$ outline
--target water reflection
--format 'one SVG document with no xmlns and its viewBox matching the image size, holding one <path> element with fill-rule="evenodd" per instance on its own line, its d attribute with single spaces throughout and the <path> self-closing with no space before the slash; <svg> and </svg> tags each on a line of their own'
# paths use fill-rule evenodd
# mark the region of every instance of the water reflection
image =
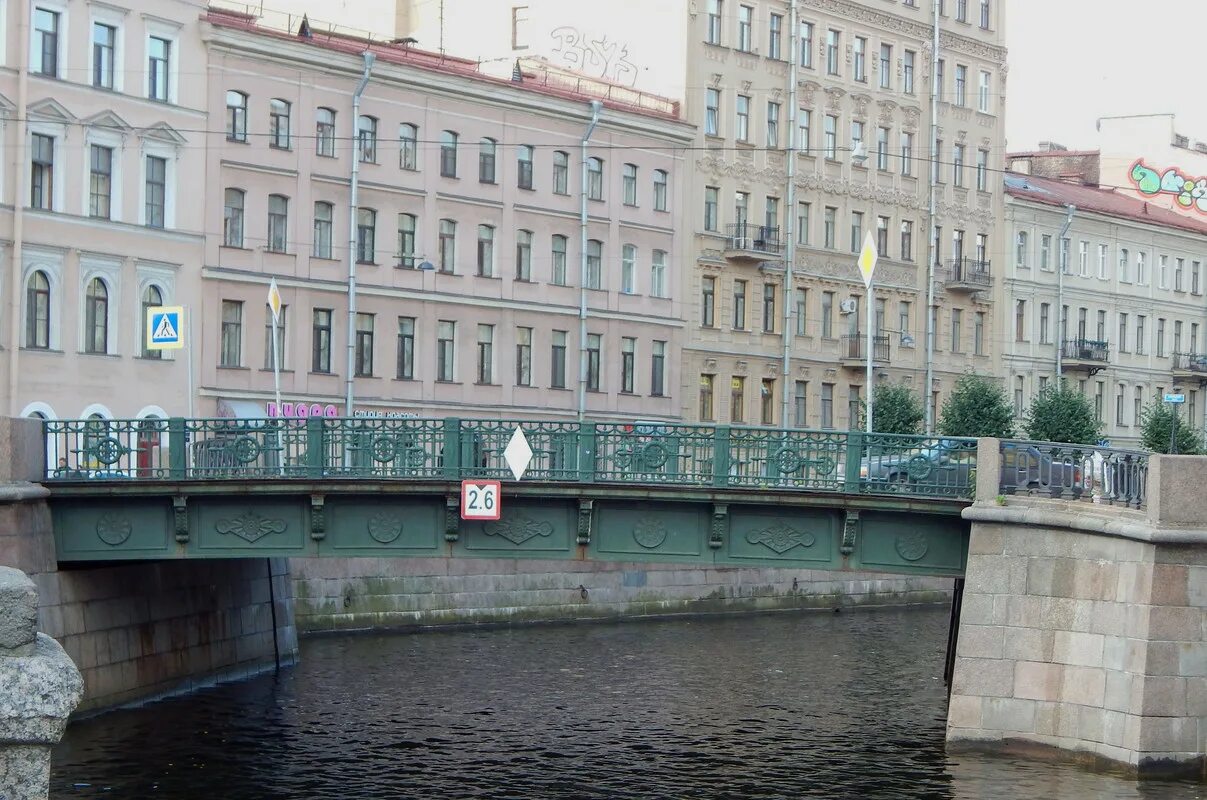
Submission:
<svg viewBox="0 0 1207 800">
<path fill-rule="evenodd" d="M 55 754 L 54 797 L 263 798 L 683 798 L 1030 798 L 1186 800 L 1203 797 L 1201 785 L 1142 785 L 1072 769 L 969 756 L 947 758 L 942 748 L 945 693 L 940 679 L 947 618 L 943 609 L 800 615 L 412 635 L 349 636 L 305 641 L 300 665 L 276 677 L 268 676 L 137 709 L 110 713 L 73 726 Z"/>
</svg>

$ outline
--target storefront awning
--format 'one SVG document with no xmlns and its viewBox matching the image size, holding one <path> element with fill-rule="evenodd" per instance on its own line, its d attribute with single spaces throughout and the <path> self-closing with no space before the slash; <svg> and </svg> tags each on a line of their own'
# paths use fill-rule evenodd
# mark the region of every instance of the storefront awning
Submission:
<svg viewBox="0 0 1207 800">
<path fill-rule="evenodd" d="M 268 414 L 265 406 L 255 401 L 223 398 L 218 400 L 218 416 L 222 418 L 251 419 L 268 419 Z"/>
</svg>

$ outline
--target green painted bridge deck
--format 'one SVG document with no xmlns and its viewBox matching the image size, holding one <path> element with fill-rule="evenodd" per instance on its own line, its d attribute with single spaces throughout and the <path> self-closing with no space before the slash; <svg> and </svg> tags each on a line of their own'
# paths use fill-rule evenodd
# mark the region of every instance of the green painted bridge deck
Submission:
<svg viewBox="0 0 1207 800">
<path fill-rule="evenodd" d="M 59 560 L 67 562 L 212 557 L 321 556 L 543 558 L 844 569 L 939 575 L 963 574 L 969 526 L 959 517 L 975 486 L 977 442 L 969 439 L 719 426 L 443 419 L 175 420 L 47 421 L 47 476 Z M 1059 466 L 1085 454 L 1047 456 L 1046 469 L 1031 466 L 1035 444 L 1003 442 L 1002 463 L 1009 459 L 1021 488 L 1080 493 L 1082 474 Z M 502 518 L 494 523 L 460 519 L 460 481 L 502 478 Z M 502 453 L 519 425 L 533 450 L 532 463 L 521 481 L 513 480 Z"/>
</svg>

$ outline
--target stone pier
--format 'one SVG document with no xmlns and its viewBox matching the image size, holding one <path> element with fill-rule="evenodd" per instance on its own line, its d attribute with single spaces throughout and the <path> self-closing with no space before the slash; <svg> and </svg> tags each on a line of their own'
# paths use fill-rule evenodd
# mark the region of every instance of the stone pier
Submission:
<svg viewBox="0 0 1207 800">
<path fill-rule="evenodd" d="M 980 443 L 977 502 L 963 513 L 973 521 L 947 728 L 948 749 L 972 749 L 1070 759 L 1143 777 L 1175 774 L 1207 777 L 1207 495 L 1207 457 L 1152 457 L 1145 511 L 1092 503 L 997 496 L 997 440 Z"/>
</svg>

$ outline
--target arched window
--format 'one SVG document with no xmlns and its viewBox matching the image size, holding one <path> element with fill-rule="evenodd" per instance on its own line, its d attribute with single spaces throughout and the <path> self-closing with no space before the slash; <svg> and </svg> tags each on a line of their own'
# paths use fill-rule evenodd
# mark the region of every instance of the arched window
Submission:
<svg viewBox="0 0 1207 800">
<path fill-rule="evenodd" d="M 373 208 L 358 208 L 357 217 L 356 254 L 358 263 L 375 264 L 375 236 L 376 212 Z"/>
<path fill-rule="evenodd" d="M 243 190 L 235 188 L 227 188 L 225 192 L 224 205 L 224 246 L 242 248 L 244 240 L 244 208 L 245 194 Z"/>
<path fill-rule="evenodd" d="M 593 200 L 603 200 L 603 160 L 596 157 L 591 157 L 588 161 L 588 197 Z"/>
<path fill-rule="evenodd" d="M 239 91 L 229 90 L 226 94 L 227 117 L 226 124 L 226 135 L 228 140 L 242 142 L 247 142 L 247 121 L 248 95 Z"/>
<path fill-rule="evenodd" d="M 159 288 L 154 285 L 148 285 L 145 289 L 142 296 L 142 311 L 141 318 L 143 329 L 141 350 L 144 358 L 153 359 L 162 359 L 162 350 L 149 350 L 147 344 L 151 332 L 147 330 L 149 309 L 163 305 L 163 295 Z"/>
<path fill-rule="evenodd" d="M 400 141 L 400 169 L 413 171 L 418 169 L 418 127 L 412 124 L 404 123 L 400 125 L 399 137 Z"/>
<path fill-rule="evenodd" d="M 335 131 L 336 112 L 330 108 L 319 107 L 316 112 L 316 154 L 325 157 L 335 157 Z"/>
<path fill-rule="evenodd" d="M 100 278 L 93 278 L 87 286 L 85 302 L 85 352 L 103 354 L 108 352 L 108 288 Z"/>
<path fill-rule="evenodd" d="M 94 469 L 103 466 L 97 456 L 100 443 L 107 436 L 107 421 L 101 413 L 92 413 L 87 418 L 85 423 L 79 456 L 79 466 Z"/>
<path fill-rule="evenodd" d="M 533 168 L 534 148 L 530 145 L 522 145 L 518 148 L 517 155 L 517 187 L 523 189 L 533 189 Z"/>
<path fill-rule="evenodd" d="M 457 178 L 457 156 L 458 134 L 452 131 L 446 130 L 441 133 L 440 146 L 440 176 Z"/>
<path fill-rule="evenodd" d="M 288 221 L 288 198 L 282 195 L 272 194 L 268 199 L 267 251 L 283 253 L 287 250 L 288 237 L 287 233 Z"/>
<path fill-rule="evenodd" d="M 479 172 L 479 179 L 481 183 L 496 183 L 496 164 L 497 144 L 495 140 L 490 138 L 481 138 L 480 143 Z"/>
<path fill-rule="evenodd" d="M 38 270 L 30 275 L 27 285 L 26 312 L 26 339 L 25 344 L 26 348 L 45 349 L 50 348 L 50 316 L 51 308 L 49 279 L 45 272 Z"/>
<path fill-rule="evenodd" d="M 291 113 L 291 104 L 287 101 L 279 98 L 275 98 L 270 101 L 270 119 L 269 142 L 270 147 L 281 149 L 290 149 Z"/>
<path fill-rule="evenodd" d="M 667 211 L 668 174 L 666 170 L 654 170 L 653 195 L 653 203 L 655 211 Z"/>
<path fill-rule="evenodd" d="M 358 120 L 358 144 L 361 163 L 376 163 L 376 151 L 378 122 L 377 118 L 363 114 Z"/>
</svg>

